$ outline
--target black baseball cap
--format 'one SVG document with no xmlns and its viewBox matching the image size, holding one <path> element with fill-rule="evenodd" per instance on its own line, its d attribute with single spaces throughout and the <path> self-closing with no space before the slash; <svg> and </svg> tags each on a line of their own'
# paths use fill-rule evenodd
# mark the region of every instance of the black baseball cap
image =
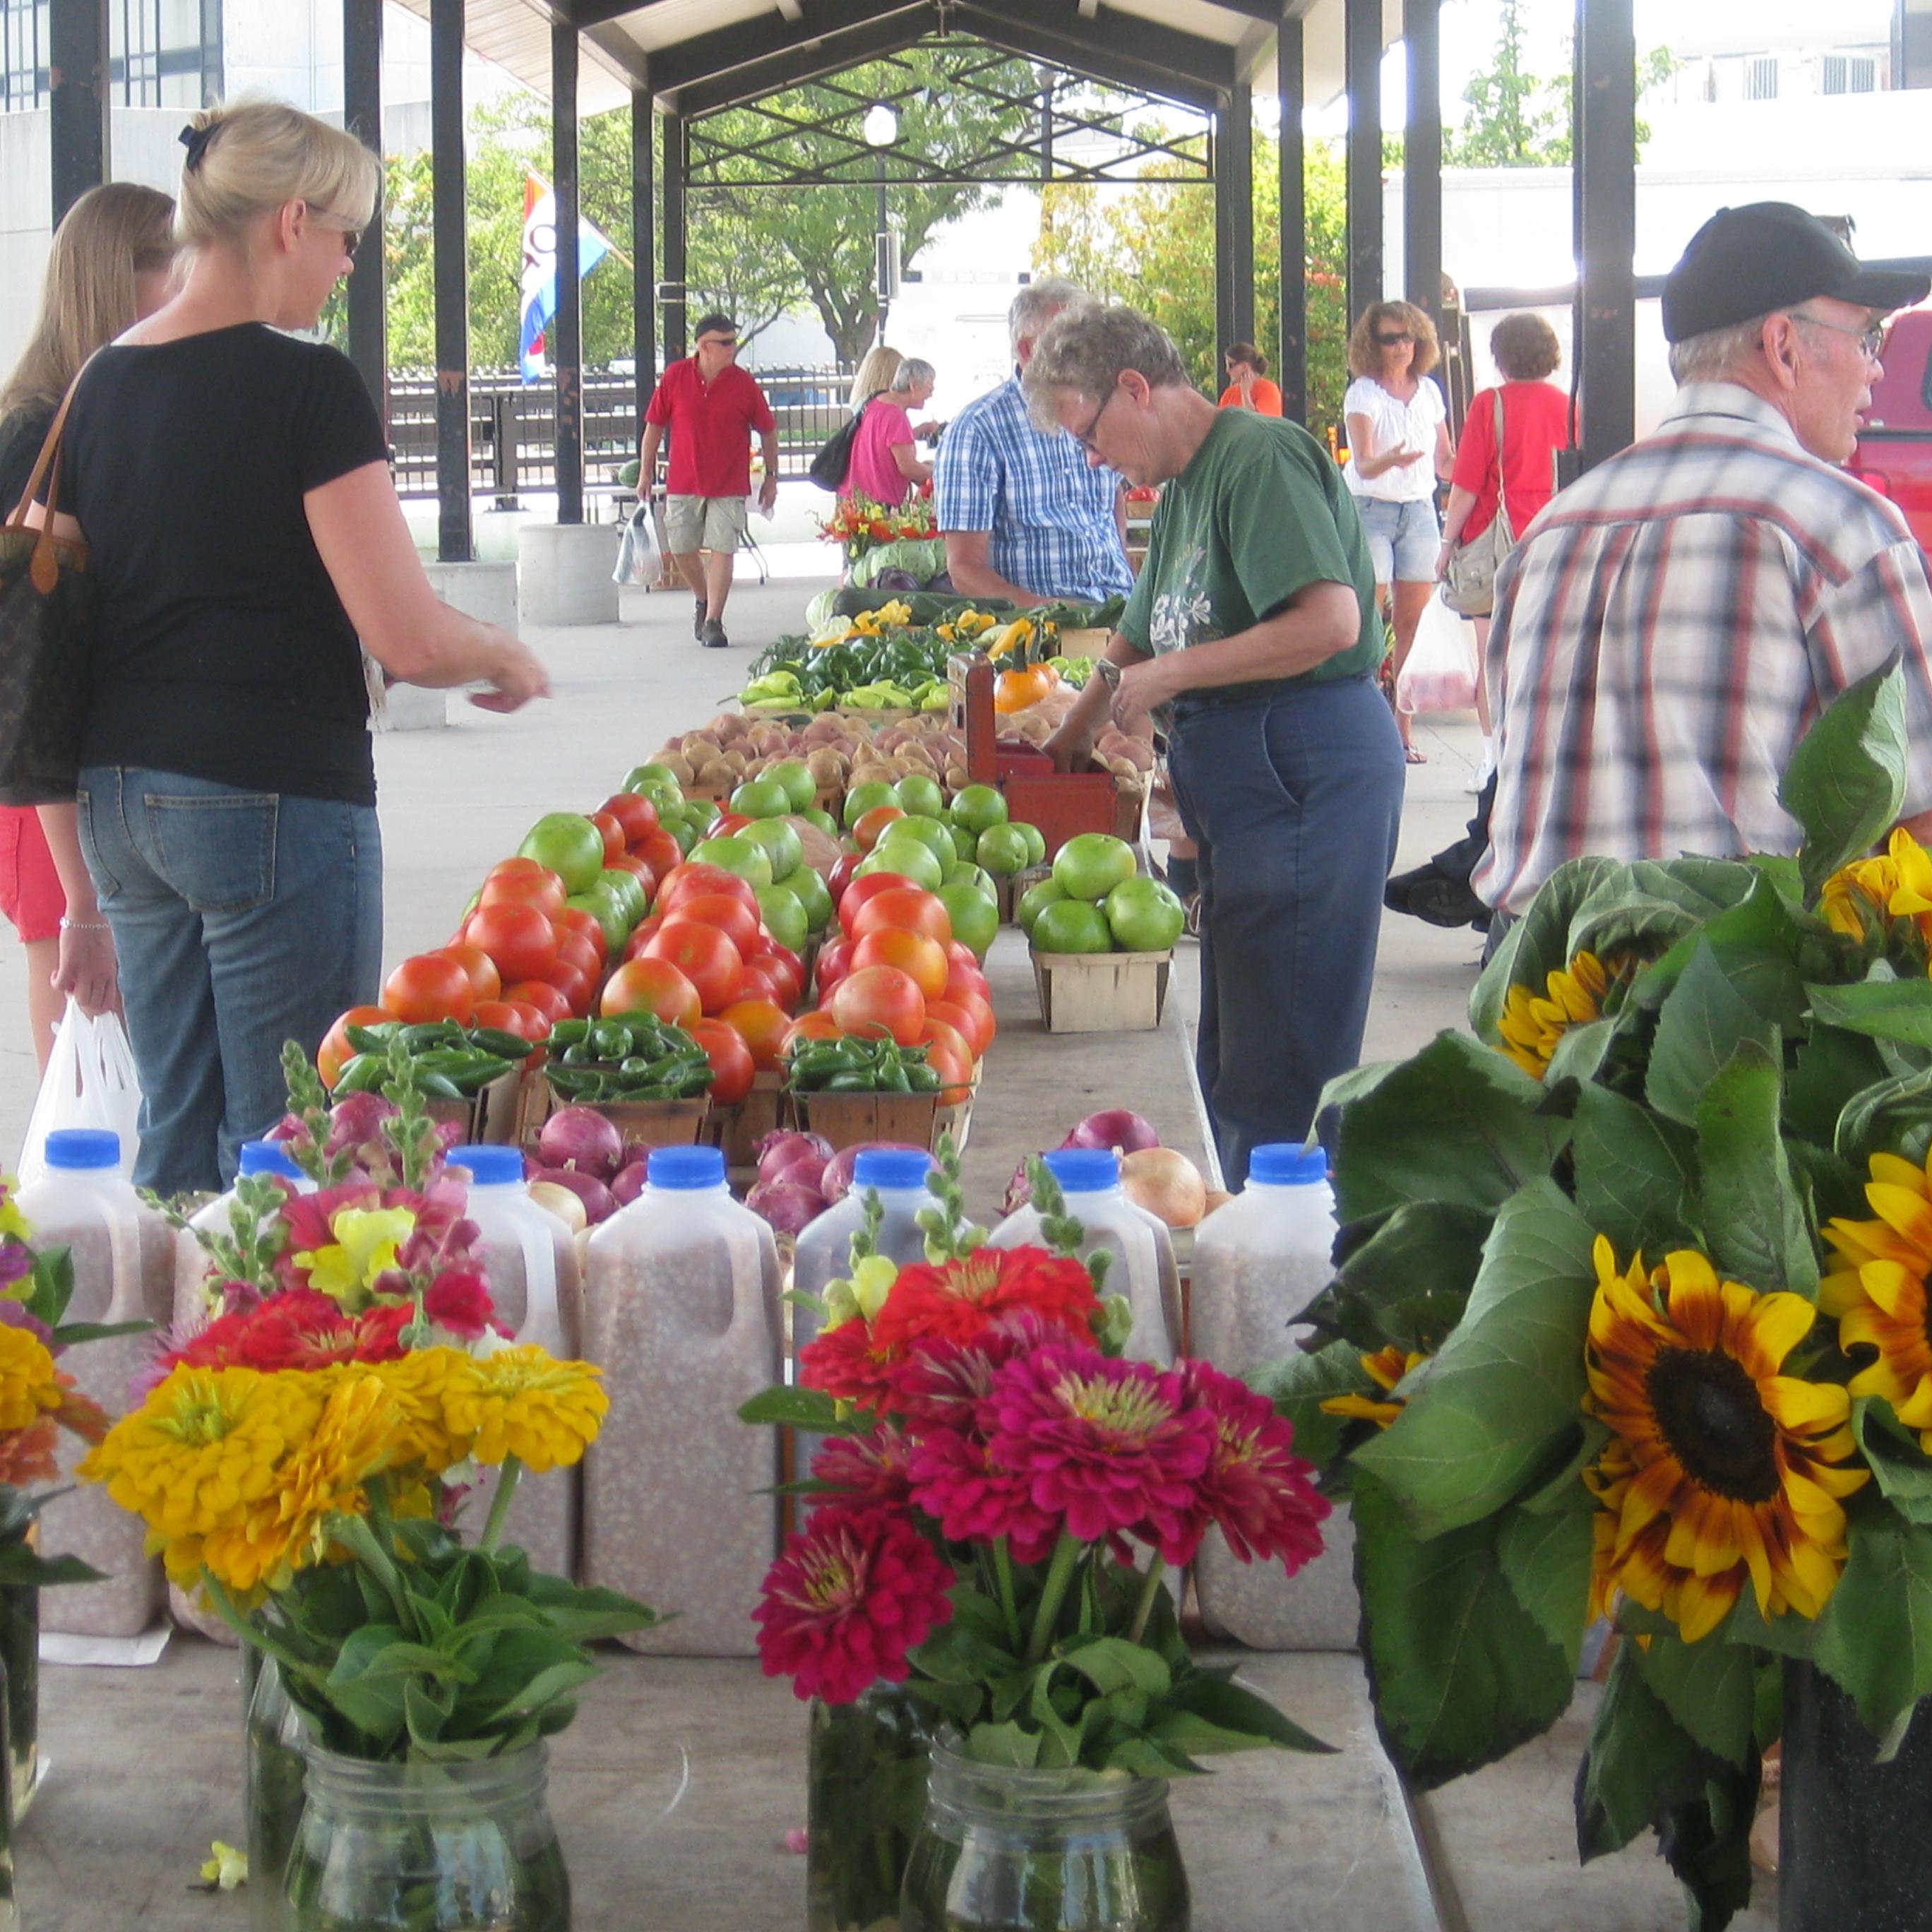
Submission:
<svg viewBox="0 0 1932 1932">
<path fill-rule="evenodd" d="M 1886 313 L 1918 303 L 1932 290 L 1932 277 L 1865 266 L 1823 221 L 1792 203 L 1764 202 L 1719 209 L 1696 233 L 1665 282 L 1662 299 L 1663 332 L 1672 344 L 1790 307 L 1813 297 L 1827 296 Z"/>
</svg>

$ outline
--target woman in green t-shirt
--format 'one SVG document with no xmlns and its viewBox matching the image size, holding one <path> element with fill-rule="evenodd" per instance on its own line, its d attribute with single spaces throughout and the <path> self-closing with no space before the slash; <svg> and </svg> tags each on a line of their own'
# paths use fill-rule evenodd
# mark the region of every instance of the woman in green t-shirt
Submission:
<svg viewBox="0 0 1932 1932">
<path fill-rule="evenodd" d="M 1083 760 L 1108 712 L 1124 730 L 1165 729 L 1178 804 L 1199 850 L 1203 952 L 1198 1063 L 1228 1186 L 1240 1186 L 1254 1146 L 1305 1138 L 1324 1082 L 1357 1064 L 1367 1011 L 1385 879 L 1395 853 L 1403 788 L 1403 753 L 1393 718 L 1373 680 L 1382 648 L 1370 554 L 1358 514 L 1333 461 L 1300 424 L 1216 406 L 1191 386 L 1171 340 L 1131 308 L 1090 307 L 1063 312 L 1038 343 L 1024 382 L 1036 424 L 1075 434 L 1094 465 L 1106 464 L 1135 485 L 1164 485 L 1142 574 L 1100 667 L 1048 747 L 1064 766 Z"/>
</svg>

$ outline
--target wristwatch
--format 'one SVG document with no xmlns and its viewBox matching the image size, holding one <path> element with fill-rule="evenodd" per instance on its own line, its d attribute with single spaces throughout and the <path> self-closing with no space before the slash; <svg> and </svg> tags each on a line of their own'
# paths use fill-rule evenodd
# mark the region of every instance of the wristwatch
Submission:
<svg viewBox="0 0 1932 1932">
<path fill-rule="evenodd" d="M 1121 675 L 1121 666 L 1111 659 L 1104 658 L 1097 660 L 1094 666 L 1094 673 L 1111 692 L 1118 690 Z"/>
</svg>

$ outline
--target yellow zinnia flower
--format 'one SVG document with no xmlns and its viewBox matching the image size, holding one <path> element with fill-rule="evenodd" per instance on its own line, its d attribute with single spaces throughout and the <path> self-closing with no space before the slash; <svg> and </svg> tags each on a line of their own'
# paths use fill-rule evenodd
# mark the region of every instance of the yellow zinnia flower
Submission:
<svg viewBox="0 0 1932 1932">
<path fill-rule="evenodd" d="M 418 1462 L 430 1474 L 439 1474 L 470 1454 L 468 1437 L 453 1436 L 447 1419 L 452 1391 L 466 1386 L 476 1369 L 470 1357 L 448 1346 L 412 1350 L 397 1361 L 376 1365 L 373 1372 L 380 1376 L 395 1402 L 400 1416 L 393 1461 L 398 1468 Z"/>
<path fill-rule="evenodd" d="M 22 1431 L 34 1424 L 43 1414 L 59 1409 L 63 1399 L 54 1359 L 50 1352 L 32 1330 L 10 1324 L 0 1324 L 0 1431 Z"/>
<path fill-rule="evenodd" d="M 1815 1618 L 1833 1592 L 1846 1553 L 1844 1498 L 1869 1480 L 1869 1471 L 1854 1466 L 1848 1390 L 1780 1374 L 1785 1358 L 1811 1329 L 1817 1312 L 1803 1297 L 1721 1280 L 1702 1253 L 1681 1250 L 1648 1274 L 1639 1255 L 1621 1275 L 1610 1241 L 1600 1235 L 1593 1252 L 1598 1283 L 1589 1316 L 1586 1410 L 1608 1424 L 1613 1437 L 1585 1480 L 1611 1521 L 1608 1533 L 1598 1527 L 1592 1596 L 1606 1605 L 1618 1590 L 1671 1618 L 1688 1642 L 1704 1637 L 1728 1616 L 1748 1580 L 1766 1618 L 1788 1610 Z"/>
<path fill-rule="evenodd" d="M 1392 1392 L 1409 1372 L 1427 1359 L 1425 1355 L 1391 1345 L 1360 1357 L 1361 1366 L 1373 1383 L 1384 1392 Z M 1318 1406 L 1323 1412 L 1347 1418 L 1372 1420 L 1384 1430 L 1400 1416 L 1406 1404 L 1403 1398 L 1382 1401 L 1366 1394 L 1349 1394 L 1326 1399 Z"/>
<path fill-rule="evenodd" d="M 335 1214 L 330 1224 L 336 1242 L 318 1250 L 299 1252 L 292 1257 L 296 1265 L 307 1271 L 310 1286 L 333 1298 L 350 1313 L 361 1310 L 376 1278 L 397 1265 L 398 1250 L 416 1228 L 416 1216 L 406 1208 L 370 1209 L 345 1208 Z"/>
<path fill-rule="evenodd" d="M 1498 1026 L 1503 1052 L 1534 1078 L 1542 1080 L 1558 1045 L 1570 1027 L 1600 1018 L 1611 976 L 1594 954 L 1584 950 L 1571 958 L 1568 970 L 1553 970 L 1546 975 L 1546 997 L 1538 997 L 1525 985 L 1511 986 Z"/>
<path fill-rule="evenodd" d="M 475 1360 L 472 1376 L 451 1384 L 446 1396 L 446 1413 L 452 1436 L 470 1438 L 471 1455 L 479 1462 L 494 1466 L 512 1454 L 536 1474 L 577 1463 L 597 1434 L 610 1402 L 598 1382 L 602 1371 L 585 1362 L 558 1360 L 539 1346 L 518 1344 Z"/>
<path fill-rule="evenodd" d="M 1896 1156 L 1881 1153 L 1871 1156 L 1866 1198 L 1878 1218 L 1862 1222 L 1836 1218 L 1823 1230 L 1824 1239 L 1844 1265 L 1824 1278 L 1819 1297 L 1821 1310 L 1838 1319 L 1840 1347 L 1875 1348 L 1877 1358 L 1851 1379 L 1850 1395 L 1881 1396 L 1892 1406 L 1901 1424 L 1919 1431 L 1922 1446 L 1932 1454 L 1932 1340 L 1928 1340 L 1928 1273 L 1932 1273 L 1932 1171 Z"/>
</svg>

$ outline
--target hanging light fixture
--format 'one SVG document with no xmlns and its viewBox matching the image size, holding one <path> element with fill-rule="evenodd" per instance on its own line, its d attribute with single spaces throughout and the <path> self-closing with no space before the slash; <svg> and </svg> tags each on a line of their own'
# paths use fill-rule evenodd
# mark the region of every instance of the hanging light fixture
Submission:
<svg viewBox="0 0 1932 1932">
<path fill-rule="evenodd" d="M 896 140 L 898 131 L 898 116 L 892 107 L 885 103 L 875 103 L 866 111 L 862 125 L 863 138 L 868 145 L 876 148 L 890 148 Z"/>
</svg>

